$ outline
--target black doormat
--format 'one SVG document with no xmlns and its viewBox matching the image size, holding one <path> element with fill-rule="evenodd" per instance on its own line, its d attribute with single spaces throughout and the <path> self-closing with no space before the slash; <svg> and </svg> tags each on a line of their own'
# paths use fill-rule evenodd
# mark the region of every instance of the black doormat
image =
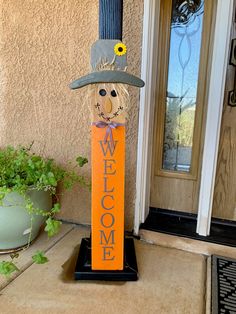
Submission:
<svg viewBox="0 0 236 314">
<path fill-rule="evenodd" d="M 215 314 L 235 314 L 236 312 L 236 260 L 225 257 L 217 256 L 213 255 L 212 258 L 212 313 Z"/>
</svg>

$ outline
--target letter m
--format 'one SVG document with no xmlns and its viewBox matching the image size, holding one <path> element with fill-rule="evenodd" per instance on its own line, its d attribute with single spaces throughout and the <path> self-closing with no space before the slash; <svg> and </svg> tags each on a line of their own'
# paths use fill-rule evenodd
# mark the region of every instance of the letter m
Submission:
<svg viewBox="0 0 236 314">
<path fill-rule="evenodd" d="M 114 234 L 115 230 L 111 230 L 108 236 L 107 237 L 103 230 L 100 230 L 100 244 L 103 245 L 114 244 L 112 245 L 116 244 L 114 242 Z"/>
</svg>

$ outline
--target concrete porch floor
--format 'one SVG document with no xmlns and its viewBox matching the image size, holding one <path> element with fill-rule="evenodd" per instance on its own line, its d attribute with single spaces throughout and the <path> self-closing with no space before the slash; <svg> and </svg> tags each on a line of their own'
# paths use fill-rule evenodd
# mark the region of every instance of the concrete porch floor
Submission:
<svg viewBox="0 0 236 314">
<path fill-rule="evenodd" d="M 183 248 L 177 249 L 173 248 L 173 238 L 171 243 L 172 247 L 168 247 L 168 237 L 160 240 L 165 246 L 148 243 L 143 240 L 135 240 L 135 245 L 140 277 L 137 282 L 116 283 L 112 282 L 85 282 L 79 281 L 75 282 L 72 278 L 72 274 L 81 239 L 89 235 L 89 227 L 69 225 L 63 225 L 62 233 L 57 238 L 49 240 L 42 234 L 33 245 L 22 254 L 18 264 L 22 272 L 17 274 L 11 281 L 0 277 L 0 314 L 11 314 L 68 313 L 72 314 L 79 313 L 148 313 L 168 314 L 177 313 L 183 314 L 208 313 L 210 296 L 209 289 L 210 285 L 209 266 L 207 255 L 184 251 Z M 47 251 L 48 263 L 43 265 L 36 265 L 31 263 L 31 256 L 37 249 L 43 249 Z M 6 260 L 6 256 L 0 256 L 0 260 Z"/>
</svg>

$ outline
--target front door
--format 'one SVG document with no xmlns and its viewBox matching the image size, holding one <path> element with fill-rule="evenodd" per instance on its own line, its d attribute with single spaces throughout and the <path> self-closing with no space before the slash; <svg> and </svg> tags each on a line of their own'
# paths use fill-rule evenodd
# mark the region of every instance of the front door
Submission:
<svg viewBox="0 0 236 314">
<path fill-rule="evenodd" d="M 158 72 L 157 82 L 155 128 L 154 133 L 154 148 L 152 168 L 152 179 L 150 201 L 152 207 L 189 212 L 197 212 L 200 170 L 201 170 L 202 146 L 204 134 L 204 121 L 207 104 L 206 100 L 211 42 L 211 33 L 214 17 L 214 1 L 208 0 L 197 0 L 193 1 L 181 0 L 166 0 L 161 2 L 160 20 Z"/>
<path fill-rule="evenodd" d="M 236 85 L 235 87 L 236 79 L 236 66 L 229 64 L 227 71 L 226 83 L 221 129 L 216 176 L 213 204 L 212 216 L 218 218 L 236 221 Z M 234 21 L 231 30 L 231 39 L 236 38 L 236 24 Z M 236 49 L 233 49 L 230 57 L 229 63 L 232 62 L 236 65 L 236 61 L 232 59 L 236 57 Z M 233 7 L 235 12 L 236 0 Z M 231 92 L 235 90 L 235 95 Z"/>
</svg>

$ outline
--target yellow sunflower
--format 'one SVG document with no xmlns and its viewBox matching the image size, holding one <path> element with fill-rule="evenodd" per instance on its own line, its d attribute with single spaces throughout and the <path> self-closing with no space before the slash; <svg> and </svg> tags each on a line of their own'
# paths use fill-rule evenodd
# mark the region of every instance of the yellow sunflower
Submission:
<svg viewBox="0 0 236 314">
<path fill-rule="evenodd" d="M 127 48 L 125 44 L 121 43 L 117 43 L 114 47 L 114 51 L 116 55 L 121 56 L 125 55 L 127 51 Z"/>
</svg>

